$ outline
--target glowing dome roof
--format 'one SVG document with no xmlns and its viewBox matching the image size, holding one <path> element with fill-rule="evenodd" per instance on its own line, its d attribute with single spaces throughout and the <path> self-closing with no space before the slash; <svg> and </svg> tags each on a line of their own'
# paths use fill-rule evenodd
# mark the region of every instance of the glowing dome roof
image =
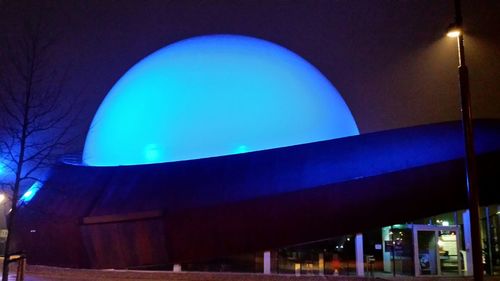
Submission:
<svg viewBox="0 0 500 281">
<path fill-rule="evenodd" d="M 231 35 L 211 35 L 192 38 L 169 45 L 151 54 L 132 67 L 112 88 L 98 109 L 88 133 L 83 154 L 84 164 L 95 166 L 106 166 L 148 164 L 210 157 L 282 147 L 354 135 L 359 133 L 352 114 L 340 95 L 327 79 L 314 67 L 296 54 L 276 44 L 250 37 Z"/>
</svg>

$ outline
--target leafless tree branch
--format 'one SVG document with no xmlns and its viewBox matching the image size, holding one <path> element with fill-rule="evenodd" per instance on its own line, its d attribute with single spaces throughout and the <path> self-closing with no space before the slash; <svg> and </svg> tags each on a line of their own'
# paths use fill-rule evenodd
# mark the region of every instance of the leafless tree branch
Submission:
<svg viewBox="0 0 500 281">
<path fill-rule="evenodd" d="M 0 121 L 0 157 L 7 157 L 9 163 L 5 165 L 13 176 L 13 180 L 8 182 L 1 179 L 0 185 L 1 189 L 10 189 L 9 195 L 12 200 L 12 209 L 10 213 L 7 227 L 10 233 L 17 210 L 21 190 L 28 184 L 35 182 L 43 182 L 43 177 L 37 173 L 52 166 L 58 155 L 73 139 L 70 135 L 72 127 L 76 124 L 77 116 L 73 109 L 77 101 L 66 102 L 62 86 L 68 79 L 68 72 L 62 72 L 51 66 L 50 49 L 56 42 L 58 34 L 54 36 L 49 33 L 43 22 L 42 12 L 36 17 L 32 17 L 30 21 L 25 22 L 21 33 L 17 32 L 0 37 L 0 46 L 2 50 L 0 54 Z M 8 235 L 5 245 L 5 257 L 9 256 L 10 235 Z M 6 281 L 8 272 L 7 263 L 4 263 L 2 280 Z"/>
</svg>

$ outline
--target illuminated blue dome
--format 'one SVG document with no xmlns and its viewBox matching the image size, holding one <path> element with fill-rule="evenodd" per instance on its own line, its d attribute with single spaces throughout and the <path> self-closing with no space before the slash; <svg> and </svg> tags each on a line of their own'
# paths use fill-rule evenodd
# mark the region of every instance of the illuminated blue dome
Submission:
<svg viewBox="0 0 500 281">
<path fill-rule="evenodd" d="M 100 106 L 94 118 L 87 136 L 83 156 L 84 164 L 95 166 L 106 166 L 148 164 L 210 157 L 282 147 L 354 135 L 359 133 L 352 114 L 340 95 L 327 79 L 314 67 L 296 54 L 276 44 L 250 37 L 231 35 L 211 35 L 192 38 L 169 45 L 148 56 L 132 67 L 112 88 Z"/>
</svg>

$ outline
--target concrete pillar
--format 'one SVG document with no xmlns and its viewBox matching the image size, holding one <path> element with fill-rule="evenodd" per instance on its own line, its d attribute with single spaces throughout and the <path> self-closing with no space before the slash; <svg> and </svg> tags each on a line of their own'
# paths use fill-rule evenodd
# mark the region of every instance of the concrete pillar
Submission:
<svg viewBox="0 0 500 281">
<path fill-rule="evenodd" d="M 356 264 L 356 270 L 357 276 L 365 277 L 364 276 L 364 260 L 363 241 L 363 237 L 362 233 L 357 233 L 355 237 L 355 244 Z"/>
<path fill-rule="evenodd" d="M 324 275 L 324 270 L 325 266 L 324 259 L 324 255 L 323 253 L 319 253 L 318 261 L 318 265 L 319 273 L 320 275 Z"/>
<path fill-rule="evenodd" d="M 464 256 L 464 275 L 468 276 L 472 276 L 473 274 L 472 252 L 471 239 L 471 238 L 470 215 L 469 210 L 467 210 L 463 212 L 463 218 L 464 232 L 463 234 L 465 243 L 465 247 Z"/>
<path fill-rule="evenodd" d="M 263 273 L 266 274 L 271 274 L 271 252 L 269 251 L 265 251 L 263 255 Z"/>
<path fill-rule="evenodd" d="M 301 274 L 301 264 L 299 263 L 295 263 L 294 266 L 295 272 L 295 276 L 300 276 Z"/>
<path fill-rule="evenodd" d="M 173 272 L 181 272 L 182 270 L 181 264 L 174 264 L 173 267 Z"/>
</svg>

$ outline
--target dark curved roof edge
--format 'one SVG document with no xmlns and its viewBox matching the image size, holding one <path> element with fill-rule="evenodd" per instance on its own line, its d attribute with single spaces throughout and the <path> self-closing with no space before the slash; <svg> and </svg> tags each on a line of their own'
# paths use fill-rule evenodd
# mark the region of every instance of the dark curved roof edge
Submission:
<svg viewBox="0 0 500 281">
<path fill-rule="evenodd" d="M 18 221 L 19 247 L 30 250 L 33 263 L 80 267 L 126 267 L 159 263 L 187 261 L 282 246 L 289 244 L 313 240 L 422 217 L 465 207 L 465 192 L 463 168 L 463 138 L 460 122 L 448 122 L 374 133 L 302 145 L 236 155 L 152 165 L 111 167 L 93 167 L 62 165 L 56 167 L 44 187 L 31 202 L 20 211 Z M 498 203 L 500 197 L 496 187 L 500 182 L 500 120 L 477 120 L 474 124 L 482 200 Z M 128 243 L 129 251 L 136 252 L 132 257 L 120 249 L 120 243 Z"/>
</svg>

